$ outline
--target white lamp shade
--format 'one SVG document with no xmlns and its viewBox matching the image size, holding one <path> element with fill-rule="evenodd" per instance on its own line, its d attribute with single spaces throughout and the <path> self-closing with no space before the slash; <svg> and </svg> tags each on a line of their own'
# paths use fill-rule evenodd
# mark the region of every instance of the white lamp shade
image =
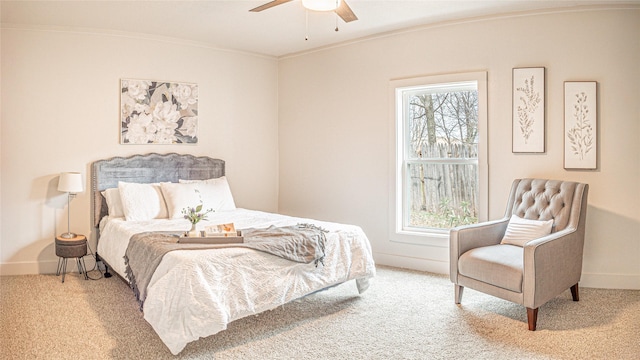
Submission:
<svg viewBox="0 0 640 360">
<path fill-rule="evenodd" d="M 319 11 L 332 11 L 336 9 L 340 4 L 340 0 L 301 0 L 304 7 L 310 10 Z"/>
<path fill-rule="evenodd" d="M 67 172 L 60 175 L 58 187 L 58 191 L 72 193 L 76 193 L 83 192 L 83 185 L 82 174 L 75 172 Z"/>
</svg>

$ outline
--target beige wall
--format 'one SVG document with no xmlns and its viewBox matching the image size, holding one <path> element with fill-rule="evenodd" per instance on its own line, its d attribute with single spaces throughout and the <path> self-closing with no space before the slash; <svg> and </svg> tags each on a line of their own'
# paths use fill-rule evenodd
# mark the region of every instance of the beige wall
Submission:
<svg viewBox="0 0 640 360">
<path fill-rule="evenodd" d="M 500 218 L 503 214 L 511 180 L 521 177 L 540 177 L 582 181 L 590 184 L 589 203 L 582 286 L 640 288 L 640 124 L 640 9 L 636 7 L 629 10 L 604 9 L 547 13 L 485 19 L 434 26 L 281 59 L 279 69 L 279 115 L 280 185 L 279 208 L 281 212 L 361 225 L 369 237 L 378 263 L 443 272 L 448 270 L 448 250 L 446 240 L 435 246 L 414 245 L 389 241 L 389 172 L 391 129 L 388 88 L 389 80 L 424 75 L 476 71 L 488 71 L 489 219 Z M 563 169 L 563 82 L 571 80 L 598 81 L 599 164 L 597 171 L 568 171 Z M 513 154 L 511 150 L 511 75 L 513 67 L 546 67 L 546 154 Z"/>
<path fill-rule="evenodd" d="M 88 33 L 3 28 L 1 37 L 0 220 L 0 274 L 55 272 L 53 236 L 66 230 L 66 196 L 56 191 L 58 173 L 65 171 L 82 171 L 86 185 L 90 162 L 101 158 L 149 152 L 175 152 L 207 155 L 227 160 L 229 178 L 238 206 L 361 225 L 370 238 L 378 263 L 446 272 L 448 257 L 447 243 L 429 247 L 388 241 L 390 130 L 388 87 L 389 79 L 454 72 L 488 71 L 490 219 L 501 217 L 512 178 L 532 176 L 584 181 L 591 184 L 582 286 L 640 288 L 640 163 L 640 66 L 640 10 L 561 12 L 445 24 L 281 59 L 237 53 L 163 39 Z M 132 78 L 196 82 L 200 90 L 200 143 L 194 146 L 143 146 L 119 145 L 119 79 Z M 597 171 L 567 171 L 562 168 L 563 82 L 567 80 L 593 80 L 599 83 L 599 166 Z M 547 152 L 539 156 L 511 153 L 511 68 L 543 65 L 547 70 Z M 89 195 L 86 191 L 72 202 L 72 230 L 91 235 Z"/>
<path fill-rule="evenodd" d="M 2 51 L 1 166 L 1 206 L 0 271 L 2 275 L 24 273 L 55 272 L 56 260 L 53 245 L 55 235 L 66 231 L 66 195 L 56 191 L 58 173 L 66 171 L 82 171 L 87 187 L 90 162 L 103 158 L 151 152 L 176 152 L 215 157 L 227 160 L 227 175 L 238 206 L 269 211 L 277 210 L 278 183 L 277 132 L 277 59 L 214 49 L 166 39 L 72 32 L 3 28 L 1 40 Z M 153 146 L 145 145 L 119 145 L 119 87 L 121 78 L 151 79 L 199 83 L 199 143 L 194 145 Z M 71 202 L 72 230 L 91 236 L 89 191 L 85 191 Z"/>
</svg>

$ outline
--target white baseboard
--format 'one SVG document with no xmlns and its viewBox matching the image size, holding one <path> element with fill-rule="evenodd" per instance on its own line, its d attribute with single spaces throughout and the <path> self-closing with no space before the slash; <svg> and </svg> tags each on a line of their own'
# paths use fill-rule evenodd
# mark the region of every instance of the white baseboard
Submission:
<svg viewBox="0 0 640 360">
<path fill-rule="evenodd" d="M 581 280 L 578 286 L 582 287 L 612 289 L 627 289 L 640 290 L 640 275 L 618 274 L 606 274 L 586 273 L 582 273 Z"/>
<path fill-rule="evenodd" d="M 429 272 L 441 274 L 449 274 L 449 262 L 395 255 L 379 253 L 374 253 L 374 257 L 376 264 Z M 581 277 L 580 287 L 612 289 L 627 289 L 640 290 L 640 274 L 636 275 L 630 274 L 614 274 L 592 273 L 583 273 Z"/>
<path fill-rule="evenodd" d="M 374 258 L 377 264 L 428 272 L 440 274 L 449 274 L 449 262 L 443 261 L 379 253 L 374 253 Z M 612 289 L 627 289 L 640 290 L 640 275 L 620 274 L 583 273 L 581 277 L 580 287 Z M 57 268 L 57 260 L 47 260 L 49 261 L 31 262 L 24 262 L 4 263 L 0 264 L 0 275 L 4 276 L 15 275 L 42 274 L 52 274 L 56 272 Z M 77 271 L 76 265 L 74 259 L 69 259 L 67 265 L 67 272 Z"/>
<path fill-rule="evenodd" d="M 448 261 L 441 261 L 429 259 L 402 256 L 380 253 L 374 253 L 374 259 L 377 264 L 422 271 L 430 272 L 440 274 L 449 274 L 449 265 Z"/>
<path fill-rule="evenodd" d="M 44 274 L 56 274 L 58 261 L 56 260 L 48 260 L 46 261 L 40 261 L 4 263 L 0 264 L 0 275 L 4 276 L 17 275 Z M 67 272 L 73 271 L 77 271 L 75 259 L 68 259 L 67 264 Z"/>
</svg>

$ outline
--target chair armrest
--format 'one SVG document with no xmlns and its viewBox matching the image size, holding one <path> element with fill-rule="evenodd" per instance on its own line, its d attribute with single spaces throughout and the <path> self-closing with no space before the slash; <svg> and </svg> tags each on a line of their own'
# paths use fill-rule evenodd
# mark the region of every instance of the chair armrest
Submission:
<svg viewBox="0 0 640 360">
<path fill-rule="evenodd" d="M 450 236 L 449 240 L 450 246 L 450 277 L 453 283 L 457 283 L 458 267 L 458 259 L 462 254 L 471 249 L 479 247 L 499 244 L 503 237 L 510 218 L 504 218 L 502 219 L 475 224 L 456 227 L 450 230 Z"/>
<path fill-rule="evenodd" d="M 582 270 L 583 248 L 584 239 L 576 228 L 568 228 L 563 230 L 529 242 L 524 247 L 523 258 L 523 301 L 525 306 L 533 309 L 537 308 L 551 299 L 579 282 Z"/>
</svg>

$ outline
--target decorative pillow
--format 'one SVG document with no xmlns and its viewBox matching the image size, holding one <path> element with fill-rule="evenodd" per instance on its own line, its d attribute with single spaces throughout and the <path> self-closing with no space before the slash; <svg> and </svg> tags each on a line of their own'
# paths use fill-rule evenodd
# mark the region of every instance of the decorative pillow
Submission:
<svg viewBox="0 0 640 360">
<path fill-rule="evenodd" d="M 107 204 L 109 216 L 116 217 L 125 217 L 122 202 L 120 197 L 119 188 L 110 188 L 101 192 L 105 199 Z"/>
<path fill-rule="evenodd" d="M 204 180 L 186 180 L 180 179 L 178 183 L 191 184 L 206 184 L 211 186 L 206 188 L 211 192 L 206 195 L 212 196 L 210 199 L 213 203 L 213 209 L 217 211 L 222 210 L 234 210 L 236 207 L 226 176 L 222 176 L 222 177 Z M 203 197 L 205 196 L 203 192 Z"/>
<path fill-rule="evenodd" d="M 141 221 L 145 220 L 166 218 L 168 217 L 166 204 L 162 194 L 161 188 L 159 183 L 147 184 L 135 183 L 119 182 L 118 186 L 124 214 L 127 221 Z"/>
<path fill-rule="evenodd" d="M 211 208 L 206 204 L 204 202 L 203 197 L 197 188 L 195 184 L 163 183 L 161 186 L 162 192 L 166 202 L 168 211 L 168 218 L 179 218 L 183 217 L 182 211 L 184 208 L 195 207 L 199 205 L 202 200 L 204 210 Z"/>
<path fill-rule="evenodd" d="M 553 219 L 545 221 L 525 219 L 519 217 L 515 215 L 512 215 L 507 227 L 505 234 L 500 244 L 509 244 L 523 247 L 528 241 L 545 236 L 551 233 L 553 223 Z"/>
<path fill-rule="evenodd" d="M 198 206 L 201 202 L 203 205 L 203 210 L 213 209 L 214 211 L 229 210 L 235 209 L 235 205 L 228 185 L 225 178 L 221 181 L 209 182 L 205 181 L 173 183 L 163 183 L 161 186 L 163 194 L 167 204 L 169 217 L 172 218 L 179 218 L 183 217 L 182 209 Z"/>
</svg>

